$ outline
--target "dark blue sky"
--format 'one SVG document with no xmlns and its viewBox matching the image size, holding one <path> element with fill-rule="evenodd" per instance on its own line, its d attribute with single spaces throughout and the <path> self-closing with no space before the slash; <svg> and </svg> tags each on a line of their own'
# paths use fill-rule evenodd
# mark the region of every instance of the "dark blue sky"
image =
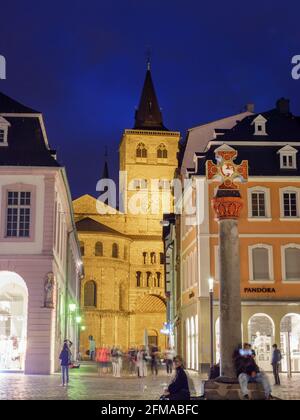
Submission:
<svg viewBox="0 0 300 420">
<path fill-rule="evenodd" d="M 1 3 L 0 52 L 7 60 L 7 81 L 0 80 L 0 90 L 25 104 L 43 112 L 51 147 L 57 149 L 59 160 L 66 166 L 74 198 L 86 192 L 94 194 L 96 181 L 102 173 L 104 149 L 108 145 L 111 170 L 115 175 L 118 167 L 118 145 L 123 129 L 133 127 L 134 110 L 138 103 L 145 74 L 145 52 L 150 45 L 152 52 L 152 74 L 167 128 L 181 131 L 184 137 L 187 128 L 224 116 L 239 112 L 247 102 L 254 102 L 258 111 L 272 108 L 280 96 L 290 97 L 293 112 L 300 114 L 300 82 L 291 78 L 291 56 L 300 53 L 300 1 L 240 1 L 154 0 L 18 1 Z"/>
</svg>

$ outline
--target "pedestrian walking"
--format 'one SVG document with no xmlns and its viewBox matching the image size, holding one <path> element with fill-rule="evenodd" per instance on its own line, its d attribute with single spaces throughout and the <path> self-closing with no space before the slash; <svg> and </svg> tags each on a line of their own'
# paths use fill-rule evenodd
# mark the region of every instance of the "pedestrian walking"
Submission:
<svg viewBox="0 0 300 420">
<path fill-rule="evenodd" d="M 173 366 L 173 362 L 175 355 L 175 351 L 174 349 L 170 347 L 165 352 L 165 358 L 166 368 L 167 374 L 172 374 Z"/>
<path fill-rule="evenodd" d="M 93 336 L 89 336 L 89 357 L 91 361 L 94 361 L 95 360 L 95 356 L 96 344 L 94 339 Z"/>
<path fill-rule="evenodd" d="M 158 357 L 159 355 L 157 346 L 153 346 L 151 350 L 151 371 L 153 376 L 155 372 L 156 377 L 158 374 Z"/>
<path fill-rule="evenodd" d="M 132 348 L 129 349 L 128 354 L 128 363 L 129 367 L 128 367 L 130 376 L 131 375 L 134 375 L 137 369 L 136 365 L 137 351 L 138 353 L 137 349 L 132 347 Z"/>
<path fill-rule="evenodd" d="M 117 349 L 114 345 L 111 350 L 111 357 L 112 369 L 112 373 L 115 378 L 117 375 Z"/>
<path fill-rule="evenodd" d="M 61 361 L 62 382 L 61 386 L 68 386 L 69 380 L 69 366 L 71 362 L 71 354 L 68 343 L 66 342 L 65 341 L 61 352 L 59 358 Z"/>
<path fill-rule="evenodd" d="M 277 344 L 275 344 L 271 347 L 273 347 L 272 362 L 273 372 L 275 383 L 275 385 L 280 385 L 280 374 L 279 376 L 280 363 L 282 359 L 282 355 L 280 350 L 278 348 Z"/>
<path fill-rule="evenodd" d="M 117 348 L 116 355 L 116 377 L 119 378 L 121 377 L 122 365 L 122 360 L 123 354 L 120 348 Z"/>
<path fill-rule="evenodd" d="M 137 370 L 138 377 L 146 377 L 147 375 L 147 355 L 145 349 L 142 347 L 141 347 L 137 354 L 136 358 L 136 362 Z"/>
</svg>

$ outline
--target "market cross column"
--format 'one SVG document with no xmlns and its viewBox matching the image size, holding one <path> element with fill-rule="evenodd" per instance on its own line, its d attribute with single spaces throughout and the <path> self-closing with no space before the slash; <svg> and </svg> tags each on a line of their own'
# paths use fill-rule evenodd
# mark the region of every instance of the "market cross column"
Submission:
<svg viewBox="0 0 300 420">
<path fill-rule="evenodd" d="M 236 381 L 236 374 L 233 361 L 233 355 L 234 351 L 242 341 L 241 332 L 241 304 L 240 281 L 240 265 L 238 221 L 243 205 L 243 201 L 238 187 L 235 183 L 235 179 L 245 182 L 248 178 L 248 161 L 243 161 L 239 166 L 233 162 L 237 156 L 237 151 L 225 144 L 215 150 L 217 163 L 216 165 L 211 161 L 206 161 L 206 172 L 208 181 L 216 178 L 221 182 L 212 201 L 212 205 L 219 225 L 219 249 L 220 285 L 220 377 L 217 381 L 224 382 Z"/>
</svg>

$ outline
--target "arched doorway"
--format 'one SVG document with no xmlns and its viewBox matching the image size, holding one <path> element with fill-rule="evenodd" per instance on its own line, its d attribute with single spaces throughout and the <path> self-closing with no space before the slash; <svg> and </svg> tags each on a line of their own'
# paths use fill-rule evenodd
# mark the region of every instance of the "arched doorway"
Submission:
<svg viewBox="0 0 300 420">
<path fill-rule="evenodd" d="M 272 345 L 274 341 L 274 323 L 272 319 L 267 315 L 262 313 L 254 314 L 249 320 L 248 325 L 248 331 L 249 341 L 256 353 L 256 361 L 259 367 L 264 370 L 269 371 L 271 370 L 272 349 Z"/>
<path fill-rule="evenodd" d="M 23 370 L 26 350 L 27 325 L 28 307 L 28 290 L 25 282 L 17 273 L 6 271 L 0 271 L 0 370 Z"/>
<path fill-rule="evenodd" d="M 168 337 L 164 334 L 163 327 L 166 321 L 166 304 L 163 298 L 160 296 L 150 294 L 146 294 L 138 299 L 136 304 L 134 321 L 135 329 L 134 333 L 135 337 L 134 341 L 139 345 L 153 346 L 158 347 L 160 351 L 164 351 L 168 340 Z"/>
<path fill-rule="evenodd" d="M 281 366 L 283 371 L 287 372 L 289 363 L 292 372 L 300 372 L 300 314 L 291 313 L 284 316 L 281 321 L 280 328 L 280 338 L 281 342 L 280 345 L 282 353 L 282 359 Z"/>
<path fill-rule="evenodd" d="M 154 346 L 157 347 L 158 347 L 158 334 L 156 330 L 152 329 L 148 329 L 147 331 L 148 339 L 148 345 L 150 348 Z"/>
</svg>

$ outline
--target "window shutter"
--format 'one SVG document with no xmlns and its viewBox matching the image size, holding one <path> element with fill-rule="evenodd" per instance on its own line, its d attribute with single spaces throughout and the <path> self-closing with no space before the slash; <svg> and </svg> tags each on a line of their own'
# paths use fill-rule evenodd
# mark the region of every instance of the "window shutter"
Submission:
<svg viewBox="0 0 300 420">
<path fill-rule="evenodd" d="M 287 248 L 285 251 L 285 258 L 286 276 L 286 280 L 300 280 L 300 249 L 296 248 Z"/>
<path fill-rule="evenodd" d="M 253 260 L 253 280 L 268 280 L 270 279 L 269 268 L 269 254 L 268 249 L 264 248 L 256 248 L 252 250 Z"/>
</svg>

